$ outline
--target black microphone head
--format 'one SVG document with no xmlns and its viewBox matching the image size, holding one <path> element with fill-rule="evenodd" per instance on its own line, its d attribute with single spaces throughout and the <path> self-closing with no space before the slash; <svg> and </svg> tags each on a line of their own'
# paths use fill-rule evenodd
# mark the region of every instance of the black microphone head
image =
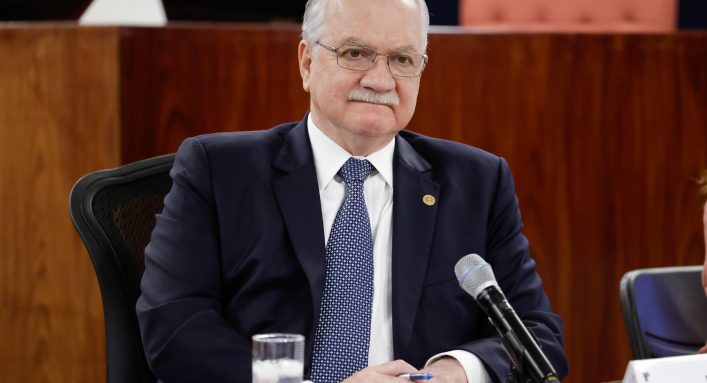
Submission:
<svg viewBox="0 0 707 383">
<path fill-rule="evenodd" d="M 498 287 L 496 280 L 491 267 L 482 257 L 477 254 L 468 254 L 460 259 L 455 266 L 455 273 L 461 287 L 475 299 L 481 291 L 490 286 L 494 286 Z"/>
</svg>

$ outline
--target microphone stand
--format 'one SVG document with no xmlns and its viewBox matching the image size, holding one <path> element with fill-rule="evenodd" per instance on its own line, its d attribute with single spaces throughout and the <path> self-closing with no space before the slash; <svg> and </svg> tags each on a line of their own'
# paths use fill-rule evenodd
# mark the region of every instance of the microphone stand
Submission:
<svg viewBox="0 0 707 383">
<path fill-rule="evenodd" d="M 536 339 L 520 321 L 506 320 L 517 316 L 498 289 L 485 289 L 477 296 L 477 301 L 490 319 L 499 333 L 505 350 L 512 362 L 511 376 L 508 377 L 510 382 L 512 377 L 518 383 L 524 383 L 528 380 L 534 383 L 559 383 L 560 381 L 557 377 L 553 367 L 540 349 Z M 528 349 L 523 344 L 535 346 Z M 488 314 L 494 311 L 494 315 Z"/>
</svg>

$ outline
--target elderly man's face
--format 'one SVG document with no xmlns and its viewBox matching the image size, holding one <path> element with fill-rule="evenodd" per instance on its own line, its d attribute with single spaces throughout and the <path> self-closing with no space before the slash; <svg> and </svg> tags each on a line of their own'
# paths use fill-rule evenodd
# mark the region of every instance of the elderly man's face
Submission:
<svg viewBox="0 0 707 383">
<path fill-rule="evenodd" d="M 307 42 L 301 42 L 299 51 L 301 71 L 304 89 L 310 93 L 312 116 L 319 129 L 354 155 L 367 155 L 385 145 L 396 133 L 407 125 L 413 115 L 419 88 L 420 77 L 409 78 L 392 76 L 387 65 L 386 57 L 379 56 L 375 64 L 366 72 L 357 72 L 338 66 L 335 53 L 318 46 L 314 57 L 309 56 L 313 47 Z M 384 54 L 388 54 L 402 51 L 422 53 L 422 24 L 419 9 L 413 0 L 332 0 L 326 10 L 325 32 L 320 43 L 335 47 L 354 44 L 367 47 Z M 381 95 L 399 99 L 398 105 L 373 102 L 355 101 L 349 99 L 352 91 Z"/>
</svg>

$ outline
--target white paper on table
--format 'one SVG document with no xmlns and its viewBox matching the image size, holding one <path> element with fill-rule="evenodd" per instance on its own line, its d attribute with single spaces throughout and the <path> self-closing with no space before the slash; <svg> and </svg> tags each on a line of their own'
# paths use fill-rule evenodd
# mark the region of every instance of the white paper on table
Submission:
<svg viewBox="0 0 707 383">
<path fill-rule="evenodd" d="M 629 362 L 624 376 L 623 383 L 707 383 L 707 354 L 691 355 L 650 359 L 634 360 Z"/>
</svg>

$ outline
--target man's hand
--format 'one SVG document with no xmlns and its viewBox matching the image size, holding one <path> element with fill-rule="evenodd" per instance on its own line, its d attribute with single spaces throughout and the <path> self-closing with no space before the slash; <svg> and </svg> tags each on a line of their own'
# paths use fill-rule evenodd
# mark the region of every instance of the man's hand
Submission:
<svg viewBox="0 0 707 383">
<path fill-rule="evenodd" d="M 451 357 L 442 357 L 420 371 L 423 372 L 427 372 L 434 375 L 432 382 L 439 383 L 474 383 L 472 382 L 467 382 L 466 374 L 461 364 L 455 359 Z"/>
<path fill-rule="evenodd" d="M 374 366 L 370 366 L 357 372 L 342 382 L 343 383 L 409 383 L 409 381 L 405 379 L 396 377 L 400 374 L 418 372 L 415 368 L 403 360 L 397 360 Z"/>
</svg>

